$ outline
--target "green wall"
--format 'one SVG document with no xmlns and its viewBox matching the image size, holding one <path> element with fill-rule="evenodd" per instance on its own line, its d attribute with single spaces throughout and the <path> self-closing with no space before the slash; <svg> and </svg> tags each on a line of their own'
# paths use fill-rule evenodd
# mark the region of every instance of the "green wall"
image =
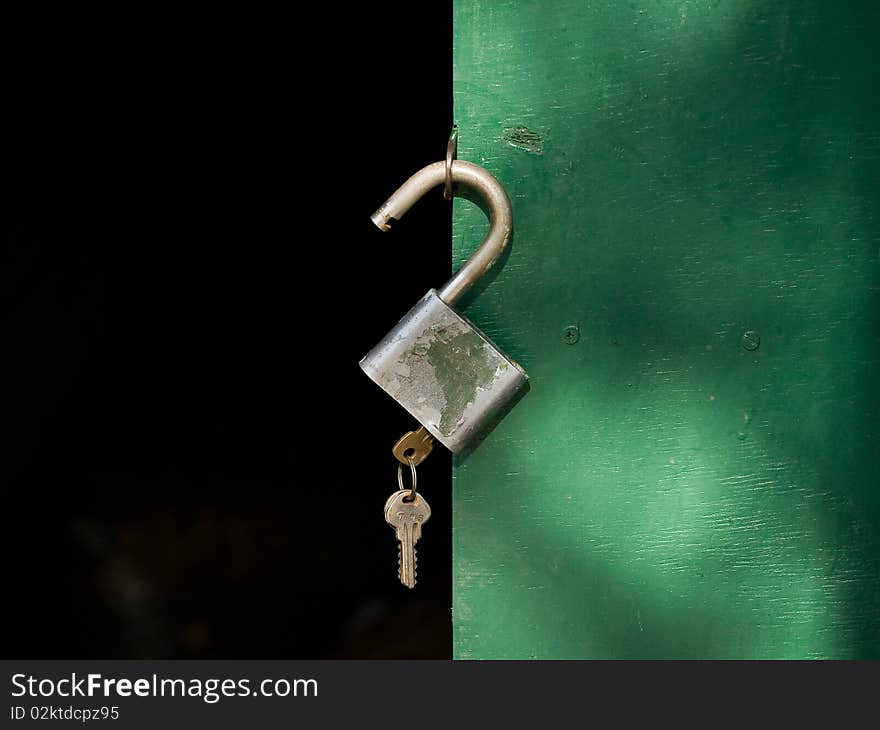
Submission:
<svg viewBox="0 0 880 730">
<path fill-rule="evenodd" d="M 532 391 L 478 450 L 454 466 L 454 638 L 457 658 L 880 657 L 880 492 L 878 488 L 878 325 L 880 318 L 880 112 L 877 53 L 880 12 L 876 3 L 808 0 L 454 1 L 454 104 L 461 131 L 459 157 L 487 166 L 509 190 L 515 213 L 514 247 L 498 274 L 462 310 L 531 373 Z M 468 202 L 455 201 L 454 256 L 457 264 L 486 233 L 485 217 Z"/>
</svg>

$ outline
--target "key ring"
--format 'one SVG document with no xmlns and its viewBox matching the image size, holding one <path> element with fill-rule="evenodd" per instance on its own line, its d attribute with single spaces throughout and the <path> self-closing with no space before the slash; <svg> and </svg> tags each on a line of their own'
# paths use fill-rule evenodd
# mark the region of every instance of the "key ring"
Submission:
<svg viewBox="0 0 880 730">
<path fill-rule="evenodd" d="M 452 162 L 457 159 L 458 133 L 458 127 L 454 124 L 451 130 L 447 146 L 445 166 L 445 179 L 443 196 L 445 200 L 450 201 L 453 199 Z"/>
<path fill-rule="evenodd" d="M 411 457 L 407 457 L 411 472 L 412 485 L 410 489 L 409 501 L 414 501 L 417 494 L 417 476 L 415 463 Z M 400 491 L 404 491 L 402 468 L 403 468 L 403 464 L 398 464 L 398 483 Z"/>
</svg>

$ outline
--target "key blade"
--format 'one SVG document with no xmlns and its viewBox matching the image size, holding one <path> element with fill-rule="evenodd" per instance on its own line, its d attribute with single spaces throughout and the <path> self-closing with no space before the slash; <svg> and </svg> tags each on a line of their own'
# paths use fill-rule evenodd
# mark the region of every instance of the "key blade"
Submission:
<svg viewBox="0 0 880 730">
<path fill-rule="evenodd" d="M 401 557 L 399 571 L 399 578 L 402 584 L 411 589 L 414 588 L 416 582 L 415 575 L 415 551 L 412 539 L 412 524 L 407 522 L 402 525 L 403 529 L 403 538 L 400 542 Z"/>
</svg>

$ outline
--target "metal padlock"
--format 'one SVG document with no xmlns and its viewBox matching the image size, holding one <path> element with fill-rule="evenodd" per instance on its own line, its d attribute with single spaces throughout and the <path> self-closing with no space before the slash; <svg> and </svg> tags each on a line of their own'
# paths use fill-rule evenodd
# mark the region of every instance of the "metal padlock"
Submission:
<svg viewBox="0 0 880 730">
<path fill-rule="evenodd" d="M 438 440 L 454 453 L 469 452 L 483 439 L 529 389 L 528 375 L 517 363 L 498 348 L 474 324 L 451 308 L 493 265 L 512 237 L 512 213 L 510 201 L 502 185 L 484 168 L 462 161 L 429 164 L 410 178 L 373 214 L 372 220 L 382 231 L 389 231 L 392 220 L 398 220 L 428 191 L 445 183 L 449 173 L 456 193 L 477 203 L 489 217 L 490 228 L 482 243 L 466 262 L 439 291 L 431 289 L 359 363 L 364 372 L 396 400 Z"/>
</svg>

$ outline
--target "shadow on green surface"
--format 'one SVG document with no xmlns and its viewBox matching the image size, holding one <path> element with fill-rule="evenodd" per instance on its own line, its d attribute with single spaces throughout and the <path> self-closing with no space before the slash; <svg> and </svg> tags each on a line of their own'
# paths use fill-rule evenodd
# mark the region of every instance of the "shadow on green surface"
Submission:
<svg viewBox="0 0 880 730">
<path fill-rule="evenodd" d="M 691 16 L 671 17 L 671 7 L 557 6 L 558 20 L 496 9 L 489 37 L 505 38 L 507 97 L 473 77 L 498 71 L 485 47 L 477 65 L 459 21 L 458 116 L 486 126 L 463 137 L 496 166 L 514 198 L 519 245 L 501 281 L 473 304 L 475 322 L 514 321 L 492 337 L 516 347 L 533 378 L 533 389 L 509 427 L 458 470 L 455 523 L 473 535 L 457 538 L 456 635 L 460 655 L 490 648 L 478 616 L 463 610 L 483 590 L 525 623 L 490 645 L 503 654 L 530 636 L 566 630 L 572 657 L 588 649 L 603 656 L 880 656 L 880 499 L 873 461 L 880 412 L 877 279 L 880 148 L 873 29 L 866 4 L 780 3 L 690 3 Z M 518 105 L 530 109 L 547 140 L 541 158 L 502 146 L 498 131 Z M 553 524 L 551 499 L 588 496 L 564 530 Z M 589 497 L 597 488 L 611 504 L 602 513 L 612 527 L 591 535 Z M 555 337 L 555 328 L 571 319 L 581 321 L 582 342 L 576 355 Z M 740 338 L 746 328 L 762 332 L 762 344 L 754 354 L 741 351 Z M 510 575 L 489 568 L 509 554 L 520 562 Z M 481 503 L 479 493 L 501 481 L 502 497 Z M 666 543 L 647 533 L 656 525 L 671 529 Z M 456 233 L 467 240 L 471 219 L 461 215 Z M 574 489 L 555 476 L 573 474 L 581 477 Z M 665 577 L 674 585 L 659 602 Z M 563 555 L 551 581 L 548 566 Z M 581 62 L 563 64 L 565 53 Z"/>
</svg>

